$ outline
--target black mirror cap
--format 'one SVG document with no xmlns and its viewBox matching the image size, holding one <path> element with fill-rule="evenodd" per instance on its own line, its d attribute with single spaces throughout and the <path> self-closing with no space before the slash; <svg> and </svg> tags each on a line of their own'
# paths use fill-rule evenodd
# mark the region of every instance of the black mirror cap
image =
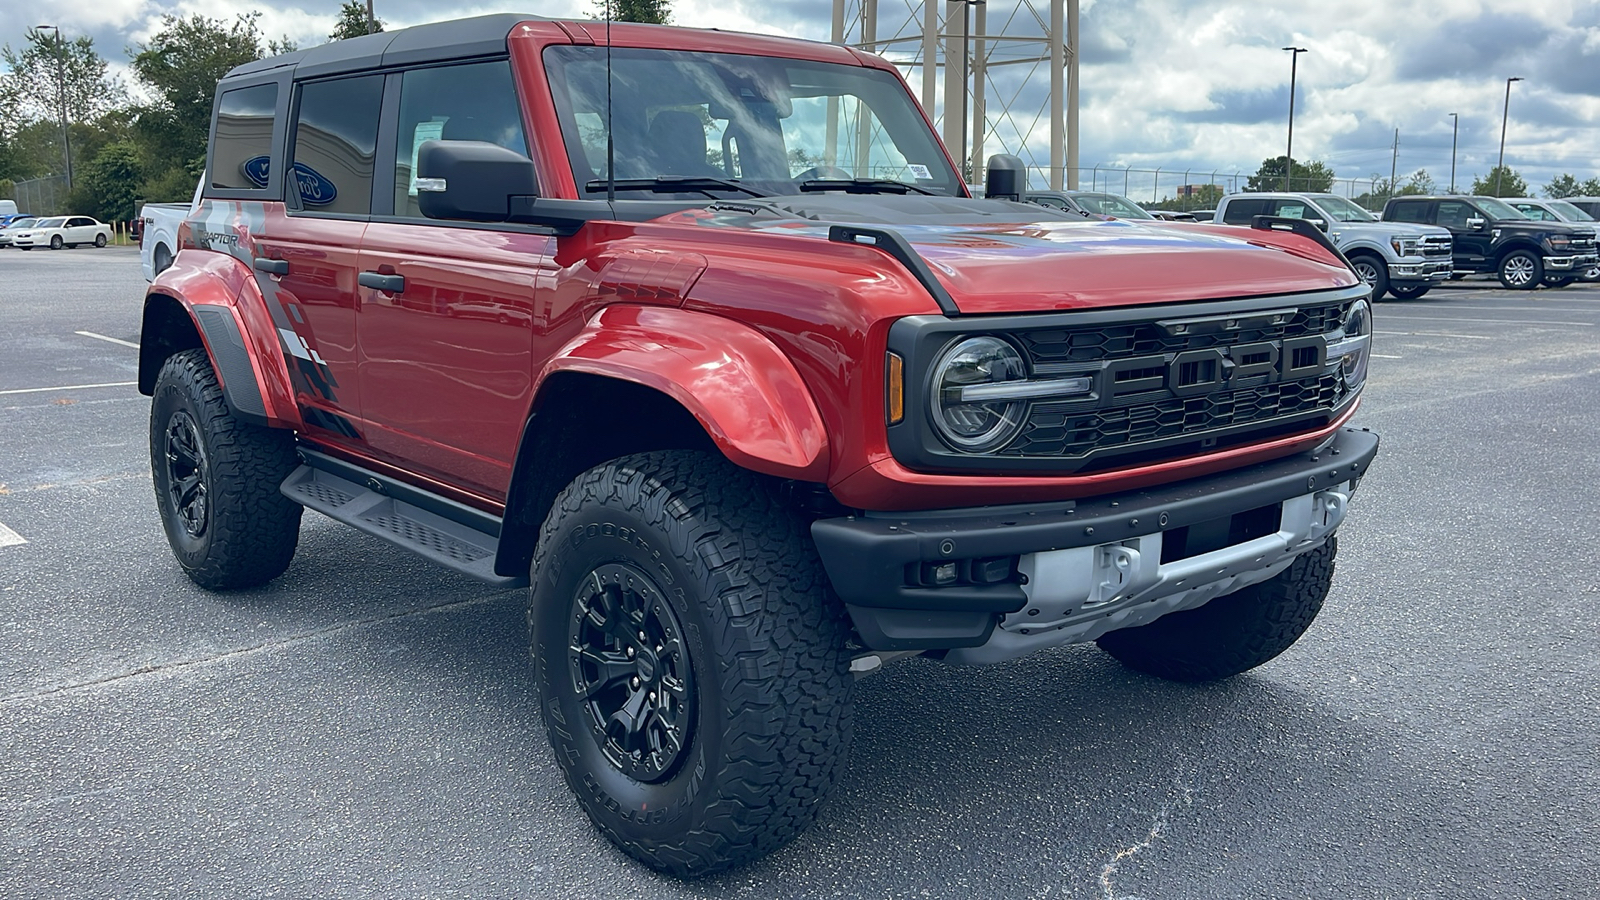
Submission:
<svg viewBox="0 0 1600 900">
<path fill-rule="evenodd" d="M 1007 154 L 995 154 L 988 158 L 985 188 L 985 197 L 992 199 L 1008 199 L 1021 202 L 1026 178 L 1026 170 L 1023 162 L 1018 156 Z"/>
<path fill-rule="evenodd" d="M 511 217 L 513 198 L 537 194 L 537 181 L 533 162 L 524 155 L 492 143 L 475 141 L 429 140 L 418 148 L 417 164 L 418 198 L 420 210 L 427 218 L 491 222 L 505 222 Z"/>
</svg>

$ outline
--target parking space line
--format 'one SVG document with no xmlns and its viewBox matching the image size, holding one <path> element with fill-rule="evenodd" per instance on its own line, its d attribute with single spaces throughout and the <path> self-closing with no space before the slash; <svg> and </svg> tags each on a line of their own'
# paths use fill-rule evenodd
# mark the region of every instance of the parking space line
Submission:
<svg viewBox="0 0 1600 900">
<path fill-rule="evenodd" d="M 1402 359 L 1402 356 L 1395 355 L 1377 354 L 1375 353 L 1370 355 L 1374 358 L 1393 359 Z"/>
<path fill-rule="evenodd" d="M 1495 337 L 1479 335 L 1467 335 L 1447 333 L 1404 331 L 1389 332 L 1385 331 L 1374 331 L 1375 335 L 1396 336 L 1433 336 L 1474 340 L 1495 340 Z"/>
<path fill-rule="evenodd" d="M 0 396 L 35 393 L 44 393 L 74 390 L 136 386 L 136 381 L 93 384 L 85 384 L 40 388 L 18 389 L 0 390 Z"/>
<path fill-rule="evenodd" d="M 1540 321 L 1524 320 L 1454 317 L 1435 317 L 1408 315 L 1402 313 L 1385 315 L 1380 318 L 1387 319 L 1402 319 L 1422 321 L 1461 322 L 1476 322 L 1498 324 L 1517 324 L 1535 326 L 1570 326 L 1595 327 L 1595 322 L 1580 322 L 1545 320 Z"/>
<path fill-rule="evenodd" d="M 108 342 L 136 349 L 138 349 L 140 345 L 136 343 L 87 331 L 80 330 L 74 332 L 75 334 Z"/>
<path fill-rule="evenodd" d="M 27 543 L 27 541 L 16 532 L 3 523 L 0 523 L 0 548 L 19 545 Z"/>
</svg>

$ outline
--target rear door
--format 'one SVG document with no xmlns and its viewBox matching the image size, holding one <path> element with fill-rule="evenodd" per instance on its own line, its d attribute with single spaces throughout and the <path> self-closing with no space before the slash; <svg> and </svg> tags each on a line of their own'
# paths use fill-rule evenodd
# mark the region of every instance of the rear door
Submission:
<svg viewBox="0 0 1600 900">
<path fill-rule="evenodd" d="M 493 60 L 408 70 L 391 75 L 381 145 L 383 174 L 377 204 L 383 207 L 366 231 L 359 266 L 365 280 L 358 314 L 360 382 L 364 416 L 372 448 L 383 458 L 485 496 L 504 497 L 532 393 L 531 349 L 538 327 L 534 294 L 537 274 L 554 254 L 554 238 L 528 227 L 429 220 L 421 215 L 412 171 L 418 146 L 430 139 L 489 141 L 527 155 L 528 144 L 508 60 Z"/>
</svg>

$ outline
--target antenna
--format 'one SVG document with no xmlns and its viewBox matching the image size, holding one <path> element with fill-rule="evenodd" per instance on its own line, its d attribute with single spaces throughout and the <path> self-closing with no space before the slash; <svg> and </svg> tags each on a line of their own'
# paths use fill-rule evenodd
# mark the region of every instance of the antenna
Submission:
<svg viewBox="0 0 1600 900">
<path fill-rule="evenodd" d="M 611 42 L 612 0 L 606 0 L 606 86 L 607 184 L 607 204 L 615 204 L 615 195 L 614 134 L 612 112 L 612 46 Z"/>
</svg>

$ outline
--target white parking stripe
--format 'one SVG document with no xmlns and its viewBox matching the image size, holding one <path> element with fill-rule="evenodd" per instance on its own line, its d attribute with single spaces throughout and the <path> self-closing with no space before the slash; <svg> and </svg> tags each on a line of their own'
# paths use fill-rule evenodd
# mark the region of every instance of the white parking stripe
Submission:
<svg viewBox="0 0 1600 900">
<path fill-rule="evenodd" d="M 1479 335 L 1469 335 L 1434 332 L 1396 331 L 1373 331 L 1375 335 L 1392 336 L 1432 336 L 1473 340 L 1494 340 L 1494 337 Z"/>
<path fill-rule="evenodd" d="M 1381 318 L 1386 319 L 1402 319 L 1415 321 L 1470 322 L 1500 324 L 1511 324 L 1537 326 L 1571 326 L 1594 327 L 1597 323 L 1547 320 L 1528 320 L 1456 317 L 1432 317 L 1403 314 L 1385 313 Z"/>
<path fill-rule="evenodd" d="M 5 547 L 19 545 L 27 543 L 26 539 L 22 537 L 3 523 L 0 523 L 0 547 Z"/>
<path fill-rule="evenodd" d="M 75 390 L 136 386 L 137 382 L 126 382 L 72 385 L 56 387 L 21 389 L 0 390 L 0 396 L 21 394 L 57 392 Z"/>
<path fill-rule="evenodd" d="M 140 345 L 136 343 L 87 331 L 75 331 L 75 334 L 100 340 L 136 349 L 138 349 Z"/>
</svg>

